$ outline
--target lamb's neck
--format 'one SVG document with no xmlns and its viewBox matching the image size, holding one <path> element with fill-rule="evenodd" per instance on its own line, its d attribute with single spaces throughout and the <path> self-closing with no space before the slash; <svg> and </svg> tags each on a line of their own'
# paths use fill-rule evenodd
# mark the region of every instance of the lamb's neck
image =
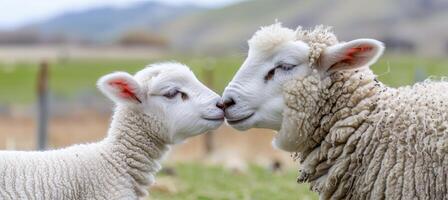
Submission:
<svg viewBox="0 0 448 200">
<path fill-rule="evenodd" d="M 152 184 L 156 172 L 160 170 L 161 166 L 158 162 L 168 150 L 169 148 L 167 140 L 164 136 L 167 131 L 160 120 L 152 116 L 147 115 L 139 111 L 132 108 L 126 108 L 118 107 L 114 113 L 112 123 L 107 140 L 109 140 L 113 145 L 113 157 L 115 158 L 125 166 L 123 174 L 130 175 L 133 184 L 137 192 L 144 196 L 146 190 L 145 186 Z"/>
<path fill-rule="evenodd" d="M 374 75 L 368 68 L 360 71 L 337 72 L 323 79 L 316 73 L 288 85 L 285 90 L 285 100 L 287 107 L 284 113 L 284 120 L 280 134 L 288 134 L 296 140 L 297 158 L 301 163 L 301 174 L 298 181 L 310 181 L 315 190 L 322 190 L 320 183 L 312 184 L 316 179 L 325 178 L 330 167 L 334 164 L 341 161 L 339 156 L 345 152 L 342 151 L 352 150 L 356 147 L 344 147 L 349 137 L 359 128 L 366 118 L 375 108 L 379 94 L 388 89 L 376 80 Z M 282 133 L 283 130 L 290 133 Z"/>
</svg>

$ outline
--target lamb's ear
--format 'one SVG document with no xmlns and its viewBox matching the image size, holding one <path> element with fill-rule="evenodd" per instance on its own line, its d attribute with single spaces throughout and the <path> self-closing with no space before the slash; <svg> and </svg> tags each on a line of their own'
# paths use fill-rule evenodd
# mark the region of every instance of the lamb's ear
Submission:
<svg viewBox="0 0 448 200">
<path fill-rule="evenodd" d="M 337 44 L 329 47 L 324 50 L 321 55 L 319 59 L 319 68 L 325 71 L 331 72 L 350 69 L 354 69 L 359 68 L 364 66 L 368 66 L 376 62 L 377 60 L 382 54 L 384 50 L 384 46 L 382 42 L 376 40 L 370 39 L 357 39 L 349 42 Z"/>
<path fill-rule="evenodd" d="M 125 72 L 116 72 L 109 74 L 102 77 L 98 80 L 97 85 L 101 92 L 116 103 L 132 104 L 136 104 L 141 103 L 141 88 L 140 86 L 131 75 Z"/>
</svg>

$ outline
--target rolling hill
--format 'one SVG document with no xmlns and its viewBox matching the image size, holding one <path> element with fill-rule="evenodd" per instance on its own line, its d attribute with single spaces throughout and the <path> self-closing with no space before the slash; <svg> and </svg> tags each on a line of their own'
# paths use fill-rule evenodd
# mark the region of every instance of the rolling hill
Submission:
<svg viewBox="0 0 448 200">
<path fill-rule="evenodd" d="M 168 42 L 171 48 L 182 53 L 205 53 L 209 54 L 236 53 L 244 53 L 247 47 L 246 41 L 260 26 L 267 25 L 279 20 L 286 26 L 295 28 L 299 25 L 309 27 L 320 24 L 331 25 L 341 40 L 349 40 L 357 38 L 370 37 L 384 41 L 387 45 L 389 52 L 396 50 L 403 52 L 417 53 L 423 55 L 446 55 L 448 51 L 448 1 L 443 0 L 290 0 L 248 0 L 224 7 L 209 9 L 189 5 L 175 6 L 152 2 L 141 3 L 127 8 L 114 8 L 106 7 L 93 9 L 85 11 L 65 14 L 46 21 L 27 26 L 28 29 L 37 30 L 47 36 L 62 34 L 75 38 L 83 38 L 91 41 L 112 42 L 125 32 L 134 29 L 140 29 L 163 36 Z"/>
<path fill-rule="evenodd" d="M 164 4 L 159 2 L 144 2 L 125 8 L 103 7 L 95 8 L 87 10 L 68 13 L 35 24 L 31 24 L 21 28 L 23 29 L 34 30 L 48 37 L 62 34 L 71 38 L 84 39 L 91 41 L 106 41 L 115 39 L 125 32 L 134 29 L 143 29 L 152 32 L 156 32 L 160 26 L 173 20 L 192 13 L 205 9 L 200 7 L 189 5 L 176 6 Z"/>
<path fill-rule="evenodd" d="M 318 24 L 332 25 L 341 40 L 347 40 L 364 37 L 372 37 L 386 42 L 389 49 L 395 49 L 416 52 L 426 55 L 446 55 L 448 51 L 448 24 L 446 20 L 448 16 L 448 2 L 443 0 L 379 0 L 373 1 L 359 0 L 254 0 L 244 2 L 219 9 L 211 10 L 195 13 L 169 23 L 162 28 L 163 32 L 171 37 L 173 43 L 178 49 L 201 52 L 222 52 L 238 50 L 245 53 L 246 41 L 260 26 L 271 24 L 277 19 L 287 26 L 294 28 L 298 26 L 311 27 Z"/>
</svg>

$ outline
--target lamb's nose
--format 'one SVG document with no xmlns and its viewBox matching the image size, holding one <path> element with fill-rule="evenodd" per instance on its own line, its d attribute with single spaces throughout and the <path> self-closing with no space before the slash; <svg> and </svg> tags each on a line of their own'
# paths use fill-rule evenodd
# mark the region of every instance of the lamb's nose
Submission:
<svg viewBox="0 0 448 200">
<path fill-rule="evenodd" d="M 226 109 L 236 104 L 233 98 L 231 97 L 228 98 L 223 101 L 224 109 Z"/>
</svg>

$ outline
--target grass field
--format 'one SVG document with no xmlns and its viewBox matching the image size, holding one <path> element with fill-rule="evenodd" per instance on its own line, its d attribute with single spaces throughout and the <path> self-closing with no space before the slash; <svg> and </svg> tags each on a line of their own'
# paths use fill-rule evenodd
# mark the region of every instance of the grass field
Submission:
<svg viewBox="0 0 448 200">
<path fill-rule="evenodd" d="M 150 192 L 150 199 L 159 200 L 274 200 L 311 200 L 318 199 L 316 194 L 310 191 L 308 184 L 297 184 L 295 180 L 297 176 L 297 170 L 290 170 L 285 172 L 273 173 L 269 170 L 256 166 L 251 166 L 247 173 L 235 173 L 218 166 L 207 166 L 189 163 L 190 164 L 180 164 L 173 166 L 176 172 L 176 176 L 169 176 L 162 173 L 156 177 L 158 183 Z"/>
<path fill-rule="evenodd" d="M 61 97 L 70 97 L 84 91 L 96 91 L 95 83 L 98 78 L 103 75 L 115 71 L 126 71 L 130 73 L 134 73 L 150 63 L 165 61 L 166 60 L 171 61 L 170 59 L 150 60 L 134 60 L 124 59 L 102 60 L 94 59 L 76 60 L 77 59 L 60 62 L 50 62 L 50 86 L 52 94 Z M 36 76 L 38 69 L 38 63 L 24 62 L 20 62 L 12 64 L 5 64 L 0 61 L 0 93 L 8 95 L 0 95 L 0 102 L 9 103 L 31 103 L 35 98 L 36 80 Z M 214 84 L 220 93 L 241 62 L 242 58 L 235 58 L 215 59 L 211 58 L 195 59 L 179 58 L 175 60 L 191 66 L 192 70 L 200 77 L 202 78 L 203 68 L 212 67 L 214 71 Z"/>
<path fill-rule="evenodd" d="M 172 165 L 176 172 L 176 176 L 170 176 L 162 173 L 157 176 L 158 186 L 153 187 L 150 199 L 165 200 L 231 200 L 235 199 L 252 200 L 288 199 L 310 200 L 317 199 L 316 195 L 309 191 L 309 186 L 305 184 L 296 184 L 297 170 L 292 169 L 281 173 L 273 173 L 266 169 L 252 165 L 246 173 L 241 174 L 231 172 L 218 166 L 209 166 L 200 164 L 188 163 Z M 134 60 L 124 59 L 104 60 L 91 59 L 87 60 L 68 60 L 64 62 L 50 62 L 51 72 L 50 88 L 53 95 L 68 98 L 75 96 L 84 91 L 96 91 L 95 82 L 100 76 L 110 72 L 119 70 L 134 73 L 147 64 L 158 60 Z M 448 59 L 426 59 L 410 57 L 397 57 L 389 56 L 383 58 L 372 67 L 380 80 L 391 86 L 399 86 L 413 83 L 416 80 L 420 80 L 428 76 L 448 76 Z M 0 103 L 23 104 L 33 103 L 35 98 L 37 63 L 22 62 L 10 64 L 0 62 Z M 202 67 L 214 67 L 214 89 L 220 94 L 244 59 L 240 57 L 214 58 L 188 58 L 182 57 L 177 60 L 190 66 L 200 79 L 205 80 Z"/>
<path fill-rule="evenodd" d="M 167 59 L 153 60 L 134 60 L 124 59 L 102 60 L 91 59 L 87 60 L 77 60 L 75 59 L 62 62 L 54 62 L 50 63 L 51 71 L 50 87 L 53 95 L 61 97 L 70 97 L 78 94 L 84 91 L 96 91 L 95 82 L 100 76 L 110 72 L 120 70 L 132 73 L 136 72 L 148 63 L 156 62 Z M 414 83 L 417 68 L 418 74 L 427 75 L 444 76 L 448 76 L 448 59 L 426 59 L 411 57 L 390 57 L 384 57 L 376 64 L 372 68 L 379 77 L 380 80 L 391 86 L 399 86 Z M 0 102 L 6 103 L 28 103 L 33 102 L 35 95 L 35 87 L 37 69 L 38 63 L 20 62 L 13 64 L 5 64 L 0 61 Z M 214 70 L 214 89 L 220 93 L 239 67 L 244 58 L 239 57 L 212 58 L 194 58 L 178 57 L 177 60 L 191 66 L 192 70 L 203 80 L 203 67 L 212 67 Z"/>
</svg>

